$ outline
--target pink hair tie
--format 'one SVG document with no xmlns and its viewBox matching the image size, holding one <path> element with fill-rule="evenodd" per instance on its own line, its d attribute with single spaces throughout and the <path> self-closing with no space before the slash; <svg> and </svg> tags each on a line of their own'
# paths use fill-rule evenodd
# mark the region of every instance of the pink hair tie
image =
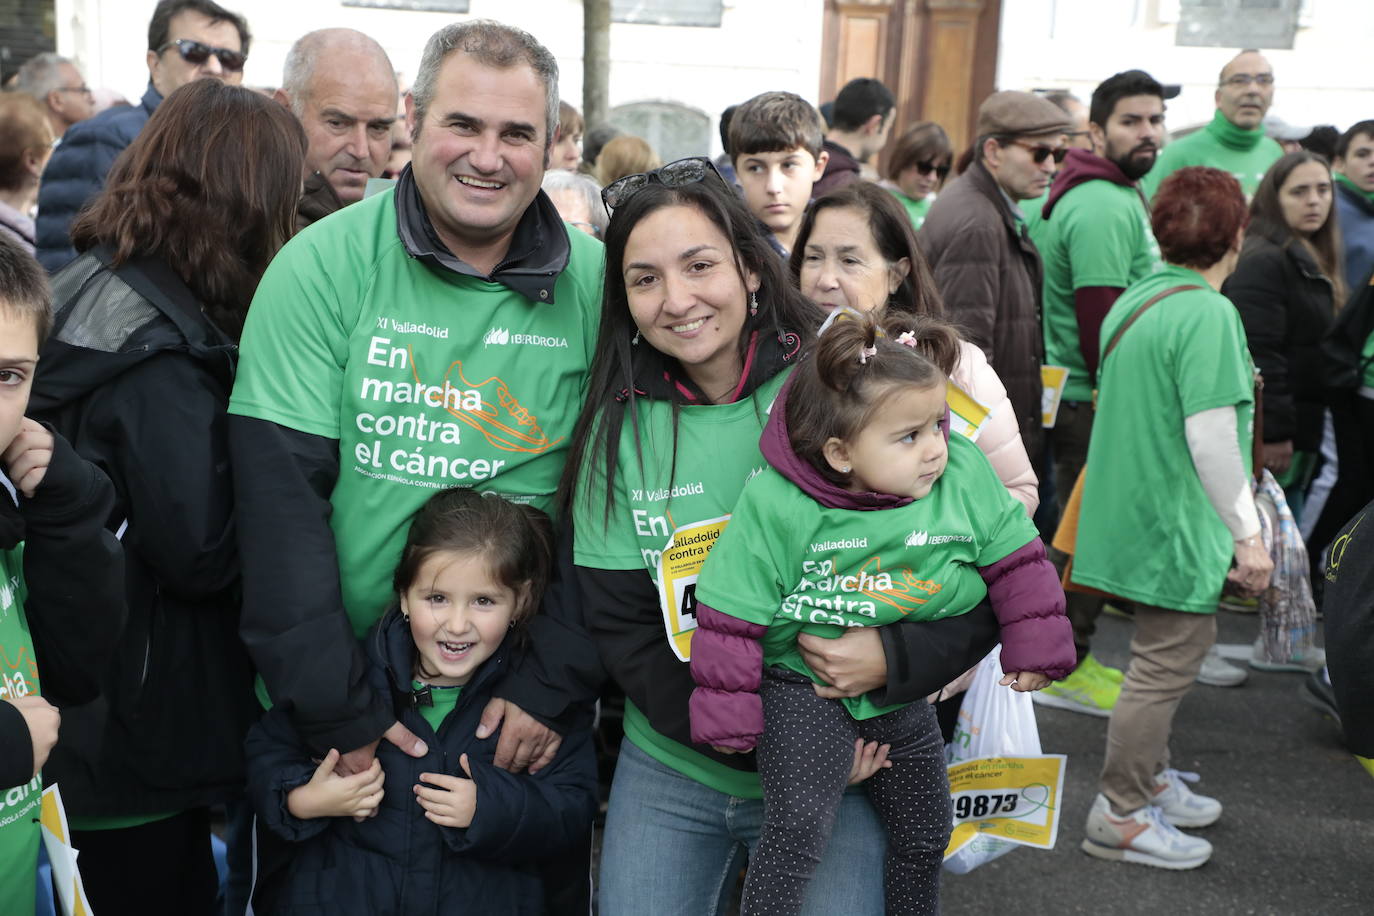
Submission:
<svg viewBox="0 0 1374 916">
<path fill-rule="evenodd" d="M 917 339 L 911 331 L 905 331 L 895 339 L 896 343 L 912 348 L 916 348 L 918 343 Z"/>
<path fill-rule="evenodd" d="M 861 348 L 859 360 L 861 364 L 866 364 L 869 357 L 873 357 L 877 355 L 877 350 L 876 346 L 870 346 Z"/>
</svg>

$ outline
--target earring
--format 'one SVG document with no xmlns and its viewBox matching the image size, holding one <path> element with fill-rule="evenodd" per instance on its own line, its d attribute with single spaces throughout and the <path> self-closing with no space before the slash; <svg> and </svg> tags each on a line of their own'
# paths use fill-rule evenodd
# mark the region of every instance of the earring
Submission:
<svg viewBox="0 0 1374 916">
<path fill-rule="evenodd" d="M 840 469 L 840 473 L 849 474 L 851 471 L 851 467 L 847 465 Z"/>
<path fill-rule="evenodd" d="M 758 304 L 755 291 L 751 291 L 749 299 L 749 312 L 751 316 L 756 316 L 758 311 Z"/>
<path fill-rule="evenodd" d="M 638 328 L 631 342 L 632 346 L 637 346 L 640 340 L 640 332 Z"/>
</svg>

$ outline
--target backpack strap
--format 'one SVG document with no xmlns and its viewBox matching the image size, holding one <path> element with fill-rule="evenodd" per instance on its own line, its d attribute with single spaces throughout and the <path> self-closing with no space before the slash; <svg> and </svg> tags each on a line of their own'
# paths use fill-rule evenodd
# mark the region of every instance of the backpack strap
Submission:
<svg viewBox="0 0 1374 916">
<path fill-rule="evenodd" d="M 1149 309 L 1163 299 L 1174 294 L 1187 291 L 1203 289 L 1203 287 L 1195 284 L 1177 286 L 1164 290 L 1148 300 L 1136 309 L 1131 315 L 1116 331 L 1103 351 L 1102 361 L 1104 365 L 1107 357 L 1116 346 L 1124 333 Z"/>
</svg>

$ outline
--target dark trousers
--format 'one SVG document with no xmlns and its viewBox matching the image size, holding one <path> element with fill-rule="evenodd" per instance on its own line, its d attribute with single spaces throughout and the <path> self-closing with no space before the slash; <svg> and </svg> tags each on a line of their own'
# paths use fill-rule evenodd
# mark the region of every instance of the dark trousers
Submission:
<svg viewBox="0 0 1374 916">
<path fill-rule="evenodd" d="M 199 807 L 168 818 L 133 827 L 110 830 L 72 831 L 72 844 L 79 852 L 79 869 L 93 911 L 101 916 L 210 916 L 215 913 L 218 879 L 211 849 L 209 809 Z"/>
<path fill-rule="evenodd" d="M 1055 425 L 1049 432 L 1053 445 L 1055 489 L 1060 515 L 1063 515 L 1074 486 L 1086 463 L 1093 422 L 1094 411 L 1091 402 L 1062 402 Z M 1103 606 L 1103 599 L 1078 592 L 1066 592 L 1066 613 L 1072 626 L 1077 659 L 1080 664 L 1090 650 L 1092 637 Z M 1048 551 L 1051 560 L 1062 577 L 1068 557 L 1051 547 Z"/>
<path fill-rule="evenodd" d="M 1349 391 L 1334 399 L 1331 408 L 1337 451 L 1337 478 L 1314 528 L 1308 544 L 1314 579 L 1320 578 L 1321 554 L 1349 520 L 1374 498 L 1374 401 Z"/>
<path fill-rule="evenodd" d="M 938 914 L 940 871 L 953 822 L 943 746 L 933 708 L 923 700 L 873 719 L 854 720 L 840 702 L 817 697 L 808 679 L 779 668 L 769 668 L 761 688 L 766 728 L 756 751 L 764 795 L 764 825 L 746 877 L 742 912 L 747 916 L 800 913 L 808 884 L 825 850 L 852 765 L 856 738 L 890 744 L 892 767 L 880 771 L 864 784 L 887 833 L 888 849 L 884 867 L 884 890 L 887 914 Z M 854 868 L 871 867 L 871 863 L 854 862 Z"/>
</svg>

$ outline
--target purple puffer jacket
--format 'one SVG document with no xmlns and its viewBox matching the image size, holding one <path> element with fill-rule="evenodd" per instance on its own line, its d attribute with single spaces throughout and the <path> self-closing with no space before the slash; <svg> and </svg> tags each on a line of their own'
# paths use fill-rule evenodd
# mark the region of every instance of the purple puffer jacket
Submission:
<svg viewBox="0 0 1374 916">
<path fill-rule="evenodd" d="M 698 743 L 744 751 L 752 750 L 764 728 L 762 705 L 758 694 L 763 664 L 762 640 L 767 628 L 738 619 L 700 603 L 691 654 L 691 673 L 697 685 L 690 700 L 692 739 Z M 1070 623 L 1065 615 L 1065 598 L 1058 577 L 1038 537 L 997 562 L 979 569 L 1001 629 L 1002 643 L 1001 662 L 1004 672 L 1038 672 L 1055 681 L 1067 676 L 1077 664 Z M 774 468 L 826 508 L 874 511 L 907 505 L 912 499 L 876 493 L 852 493 L 828 481 L 792 450 L 786 430 L 785 403 L 791 384 L 790 378 L 776 398 L 760 442 L 762 454 Z"/>
</svg>

